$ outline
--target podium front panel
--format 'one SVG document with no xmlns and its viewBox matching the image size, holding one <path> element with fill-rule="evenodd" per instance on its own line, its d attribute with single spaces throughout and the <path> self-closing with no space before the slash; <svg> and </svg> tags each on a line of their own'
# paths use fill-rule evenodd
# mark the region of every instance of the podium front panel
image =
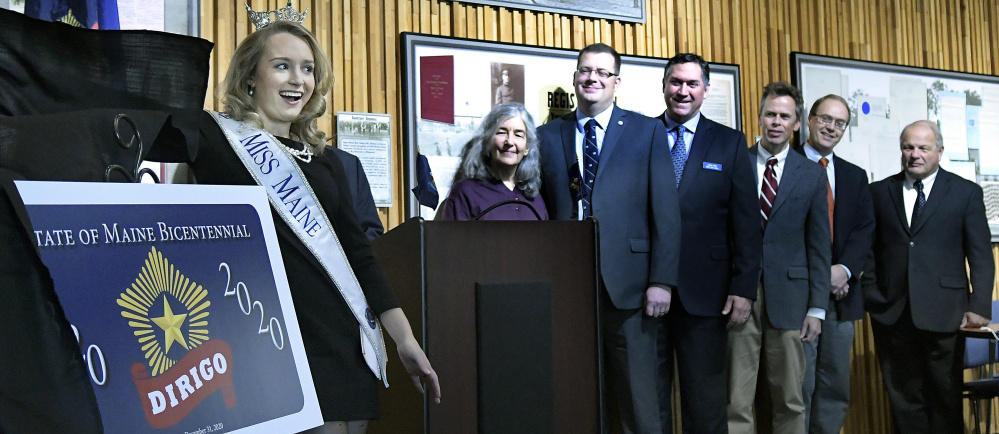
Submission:
<svg viewBox="0 0 999 434">
<path fill-rule="evenodd" d="M 376 252 L 386 268 L 403 306 L 440 379 L 442 390 L 442 404 L 423 403 L 422 414 L 413 402 L 420 397 L 405 382 L 409 381 L 395 357 L 390 358 L 398 367 L 390 366 L 390 380 L 396 383 L 382 395 L 382 420 L 371 424 L 371 432 L 428 432 L 432 433 L 485 432 L 479 421 L 480 408 L 496 408 L 493 403 L 479 404 L 479 389 L 476 284 L 498 285 L 522 282 L 545 282 L 550 289 L 550 329 L 551 391 L 554 405 L 551 419 L 554 432 L 598 433 L 602 422 L 596 254 L 596 229 L 593 221 L 511 222 L 430 222 L 414 219 L 394 229 L 373 243 Z M 547 392 L 524 387 L 523 395 Z"/>
</svg>

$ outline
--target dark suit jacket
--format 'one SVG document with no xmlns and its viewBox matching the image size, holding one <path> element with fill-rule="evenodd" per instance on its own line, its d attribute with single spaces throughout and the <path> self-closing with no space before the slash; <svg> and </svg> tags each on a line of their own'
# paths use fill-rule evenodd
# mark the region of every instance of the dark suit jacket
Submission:
<svg viewBox="0 0 999 434">
<path fill-rule="evenodd" d="M 650 283 L 677 286 L 680 243 L 680 220 L 675 182 L 665 129 L 660 121 L 615 107 L 606 129 L 591 200 L 594 216 L 599 222 L 599 240 L 601 277 L 615 307 L 619 309 L 635 309 L 643 306 L 645 292 Z M 571 192 L 569 170 L 575 166 L 577 157 L 575 151 L 576 113 L 572 112 L 538 128 L 542 168 L 542 194 L 551 219 L 571 219 L 577 203 Z"/>
<path fill-rule="evenodd" d="M 347 152 L 327 145 L 325 155 L 334 165 L 338 160 L 344 168 L 355 211 L 361 227 L 370 241 L 382 235 L 384 230 L 375 205 L 369 184 L 360 161 L 356 156 Z"/>
<path fill-rule="evenodd" d="M 890 325 L 897 321 L 907 302 L 911 307 L 913 323 L 918 329 L 937 332 L 956 332 L 966 311 L 970 311 L 991 318 L 991 303 L 995 274 L 990 236 L 981 187 L 940 168 L 916 228 L 910 231 L 903 199 L 904 172 L 870 184 L 877 228 L 874 244 L 877 285 L 865 294 L 868 309 L 873 320 Z M 970 283 L 974 293 L 969 293 L 969 279 L 965 264 L 966 259 L 970 272 Z"/>
<path fill-rule="evenodd" d="M 800 329 L 809 308 L 827 309 L 830 291 L 831 247 L 827 200 L 827 178 L 825 172 L 820 166 L 794 151 L 789 151 L 787 157 L 768 223 L 763 235 L 763 267 L 762 278 L 767 314 L 772 326 L 779 329 Z M 758 154 L 758 143 L 749 149 L 755 165 Z"/>
<path fill-rule="evenodd" d="M 846 297 L 838 301 L 830 294 L 829 309 L 835 309 L 839 321 L 850 321 L 863 319 L 864 307 L 860 278 L 864 270 L 865 261 L 870 260 L 875 224 L 867 173 L 859 167 L 837 156 L 834 156 L 835 198 L 832 253 L 832 264 L 843 264 L 850 270 L 849 291 Z M 802 154 L 804 147 L 797 148 Z"/>
<path fill-rule="evenodd" d="M 720 316 L 729 295 L 736 295 L 755 300 L 761 271 L 762 235 L 759 229 L 759 202 L 755 184 L 755 162 L 751 159 L 744 134 L 708 119 L 702 114 L 698 122 L 678 192 L 681 214 L 682 229 L 679 283 L 677 295 L 688 313 L 700 316 Z M 665 112 L 658 119 L 666 126 Z"/>
</svg>

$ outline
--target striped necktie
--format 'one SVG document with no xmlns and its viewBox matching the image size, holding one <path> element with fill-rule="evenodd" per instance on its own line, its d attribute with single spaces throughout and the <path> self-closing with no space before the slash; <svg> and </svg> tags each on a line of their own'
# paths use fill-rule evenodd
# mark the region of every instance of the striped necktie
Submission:
<svg viewBox="0 0 999 434">
<path fill-rule="evenodd" d="M 776 195 L 778 184 L 774 168 L 777 162 L 777 158 L 771 157 L 766 161 L 766 167 L 761 185 L 761 194 L 760 198 L 761 216 L 763 229 L 765 230 Z"/>
<path fill-rule="evenodd" d="M 584 181 L 582 191 L 583 218 L 592 216 L 591 196 L 594 184 L 595 176 L 598 168 L 599 160 L 599 153 L 596 140 L 596 129 L 598 124 L 595 119 L 591 119 L 584 125 L 584 144 L 583 155 L 584 165 L 583 169 Z"/>
</svg>

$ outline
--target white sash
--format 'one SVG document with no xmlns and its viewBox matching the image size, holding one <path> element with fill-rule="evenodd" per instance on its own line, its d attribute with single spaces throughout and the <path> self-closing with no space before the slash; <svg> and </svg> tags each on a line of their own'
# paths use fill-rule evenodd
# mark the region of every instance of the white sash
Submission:
<svg viewBox="0 0 999 434">
<path fill-rule="evenodd" d="M 232 148 L 258 184 L 265 188 L 271 205 L 315 257 L 335 284 L 357 320 L 361 331 L 361 350 L 369 369 L 387 386 L 385 345 L 379 322 L 369 307 L 355 275 L 325 212 L 316 199 L 313 191 L 296 163 L 282 144 L 268 132 L 252 124 L 234 120 L 223 113 L 208 111 L 220 126 Z"/>
</svg>

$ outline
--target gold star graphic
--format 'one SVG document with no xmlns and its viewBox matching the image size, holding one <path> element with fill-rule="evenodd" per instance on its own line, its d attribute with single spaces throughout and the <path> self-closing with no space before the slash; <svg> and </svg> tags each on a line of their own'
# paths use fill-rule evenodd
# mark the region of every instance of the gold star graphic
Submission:
<svg viewBox="0 0 999 434">
<path fill-rule="evenodd" d="M 164 297 L 164 316 L 156 318 L 151 318 L 154 323 L 164 330 L 165 334 L 165 352 L 168 353 L 173 342 L 177 342 L 186 349 L 189 349 L 184 339 L 180 328 L 188 314 L 173 314 L 170 305 Z"/>
</svg>

